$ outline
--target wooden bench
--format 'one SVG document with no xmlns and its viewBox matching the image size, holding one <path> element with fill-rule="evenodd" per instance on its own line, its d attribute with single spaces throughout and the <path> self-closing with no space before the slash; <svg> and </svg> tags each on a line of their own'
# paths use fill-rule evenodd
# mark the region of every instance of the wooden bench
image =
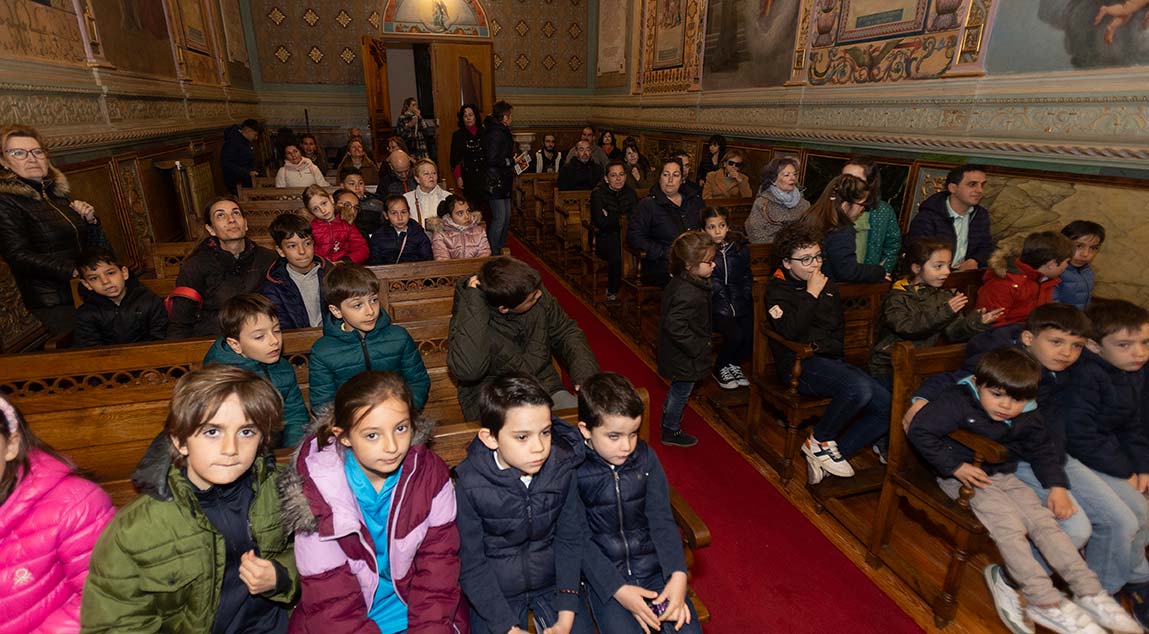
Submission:
<svg viewBox="0 0 1149 634">
<path fill-rule="evenodd" d="M 237 191 L 239 202 L 243 204 L 246 209 L 246 203 L 253 201 L 268 200 L 287 200 L 292 199 L 300 201 L 305 187 L 288 187 L 284 188 L 268 187 L 258 187 L 250 188 L 239 186 Z M 324 187 L 329 193 L 333 193 L 338 188 L 333 186 Z"/>
<path fill-rule="evenodd" d="M 589 217 L 590 190 L 560 190 L 556 188 L 554 192 L 555 199 L 553 205 L 553 234 L 557 246 L 555 250 L 542 254 L 549 257 L 561 275 L 572 282 L 577 278 L 571 261 L 580 261 L 579 254 L 586 251 L 588 242 L 587 234 L 583 230 L 583 220 Z"/>
<path fill-rule="evenodd" d="M 136 279 L 141 285 L 150 290 L 155 294 L 162 299 L 170 295 L 175 285 L 175 277 L 160 278 L 140 277 Z M 83 298 L 80 290 L 81 286 L 79 278 L 72 278 L 70 284 L 74 306 L 78 308 L 83 302 Z"/>
<path fill-rule="evenodd" d="M 529 215 L 528 241 L 537 253 L 545 253 L 550 241 L 553 213 L 554 197 L 556 189 L 557 175 L 552 178 L 535 178 L 534 186 L 533 214 Z"/>
</svg>

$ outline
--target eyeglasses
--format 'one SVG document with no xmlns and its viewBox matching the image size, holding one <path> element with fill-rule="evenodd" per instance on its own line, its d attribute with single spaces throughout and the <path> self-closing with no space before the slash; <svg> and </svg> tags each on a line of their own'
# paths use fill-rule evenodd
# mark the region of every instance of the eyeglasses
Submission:
<svg viewBox="0 0 1149 634">
<path fill-rule="evenodd" d="M 18 160 L 22 160 L 27 158 L 29 154 L 38 159 L 46 158 L 47 151 L 41 148 L 36 148 L 31 150 L 21 149 L 16 149 L 6 150 L 5 153 L 12 158 Z"/>
<path fill-rule="evenodd" d="M 341 209 L 352 209 L 356 211 L 361 210 L 361 206 L 353 204 L 348 202 L 349 203 L 342 203 L 337 206 Z"/>
<path fill-rule="evenodd" d="M 743 165 L 743 162 L 737 161 L 732 161 L 728 160 L 727 162 L 726 160 L 726 165 L 734 167 L 739 168 Z"/>
<path fill-rule="evenodd" d="M 808 266 L 815 262 L 824 262 L 824 255 L 822 252 L 800 258 L 784 258 L 787 260 L 794 262 L 798 262 L 804 266 Z"/>
</svg>

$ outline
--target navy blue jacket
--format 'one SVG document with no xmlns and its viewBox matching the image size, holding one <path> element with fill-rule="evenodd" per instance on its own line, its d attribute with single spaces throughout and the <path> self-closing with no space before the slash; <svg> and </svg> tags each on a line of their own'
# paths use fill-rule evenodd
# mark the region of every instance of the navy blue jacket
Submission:
<svg viewBox="0 0 1149 634">
<path fill-rule="evenodd" d="M 750 256 L 748 244 L 741 234 L 730 232 L 726 241 L 717 250 L 715 260 L 715 269 L 710 279 L 712 288 L 712 308 L 714 316 L 733 317 L 752 317 L 753 313 L 752 285 L 753 281 L 750 266 Z"/>
<path fill-rule="evenodd" d="M 406 230 L 406 242 L 405 246 L 399 234 L 389 222 L 384 222 L 372 235 L 369 242 L 370 252 L 368 264 L 375 265 L 382 265 L 408 262 L 429 261 L 433 259 L 431 242 L 425 231 L 415 219 L 409 219 Z"/>
<path fill-rule="evenodd" d="M 630 577 L 636 580 L 659 579 L 664 583 L 676 571 L 687 572 L 680 532 L 674 519 L 669 497 L 669 485 L 664 471 L 654 451 L 644 441 L 639 441 L 636 448 L 623 465 L 615 467 L 593 451 L 588 451 L 588 457 L 578 469 L 578 488 L 587 516 L 590 534 L 584 567 L 585 576 L 601 601 L 606 602 Z"/>
<path fill-rule="evenodd" d="M 857 232 L 852 224 L 846 224 L 826 232 L 823 237 L 822 248 L 824 255 L 823 273 L 832 280 L 838 283 L 866 283 L 879 282 L 886 279 L 886 271 L 881 265 L 859 263 L 857 258 L 856 239 Z"/>
<path fill-rule="evenodd" d="M 124 344 L 165 339 L 168 326 L 168 315 L 162 300 L 151 291 L 138 283 L 134 277 L 129 277 L 126 283 L 127 292 L 118 306 L 108 298 L 93 292 L 84 293 L 84 303 L 76 310 L 76 324 L 74 332 L 74 347 Z"/>
<path fill-rule="evenodd" d="M 646 282 L 663 286 L 668 282 L 667 263 L 668 252 L 674 240 L 685 231 L 700 228 L 700 213 L 705 206 L 696 188 L 680 187 L 681 205 L 675 205 L 657 184 L 651 189 L 650 195 L 640 200 L 631 215 L 626 236 L 627 244 L 633 249 L 644 251 L 645 255 L 642 265 Z"/>
<path fill-rule="evenodd" d="M 922 202 L 917 213 L 910 224 L 904 243 L 920 237 L 939 237 L 948 240 L 951 244 L 956 245 L 957 237 L 953 222 L 946 208 L 946 200 L 950 195 L 947 189 L 928 197 Z M 975 259 L 980 267 L 985 267 L 994 247 L 990 229 L 990 216 L 987 208 L 977 205 L 969 213 L 973 213 L 969 225 L 966 259 Z"/>
<path fill-rule="evenodd" d="M 310 327 L 310 322 L 300 290 L 288 272 L 286 259 L 282 256 L 268 268 L 260 292 L 275 305 L 282 330 Z M 320 312 L 322 324 L 322 315 L 328 311 L 323 301 L 322 280 L 332 263 L 319 256 L 314 256 L 313 263 L 319 264 L 320 298 Z"/>
<path fill-rule="evenodd" d="M 476 437 L 468 447 L 467 456 L 455 469 L 457 511 L 456 522 L 460 537 L 460 585 L 472 606 L 492 632 L 506 632 L 518 624 L 518 616 L 509 604 L 524 602 L 529 594 L 555 592 L 555 610 L 578 611 L 581 563 L 587 539 L 586 514 L 579 495 L 576 470 L 585 457 L 586 450 L 578 431 L 556 417 L 552 422 L 551 453 L 528 487 L 520 480 L 521 472 L 513 468 L 499 470 L 493 452 Z"/>
<path fill-rule="evenodd" d="M 1009 421 L 993 421 L 982 407 L 973 384 L 964 380 L 948 387 L 917 414 L 907 434 L 908 440 L 937 473 L 950 478 L 961 464 L 973 462 L 973 452 L 968 448 L 948 438 L 948 434 L 961 428 L 999 443 L 1009 450 L 1009 457 L 1005 463 L 983 464 L 982 468 L 987 474 L 1012 473 L 1016 471 L 1018 461 L 1023 460 L 1029 463 L 1044 488 L 1060 487 L 1068 488 L 1068 479 L 1064 470 L 1065 455 L 1053 443 L 1037 408 L 1031 408 Z"/>
<path fill-rule="evenodd" d="M 1090 265 L 1076 267 L 1071 264 L 1062 272 L 1060 284 L 1054 287 L 1054 301 L 1070 304 L 1084 310 L 1090 302 L 1095 280 L 1094 273 Z"/>
<path fill-rule="evenodd" d="M 235 192 L 238 184 L 247 187 L 252 187 L 250 172 L 256 171 L 255 157 L 252 145 L 242 134 L 242 126 L 234 125 L 224 130 L 224 141 L 220 156 L 220 162 L 225 184 L 230 191 Z"/>
<path fill-rule="evenodd" d="M 1119 478 L 1127 478 L 1134 474 L 1149 473 L 1149 443 L 1142 405 L 1147 372 L 1144 368 L 1136 372 L 1126 372 L 1113 366 L 1094 353 L 1086 350 L 1079 361 L 1067 370 L 1065 385 L 1057 394 L 1056 402 L 1065 421 L 1069 454 L 1094 470 Z"/>
</svg>

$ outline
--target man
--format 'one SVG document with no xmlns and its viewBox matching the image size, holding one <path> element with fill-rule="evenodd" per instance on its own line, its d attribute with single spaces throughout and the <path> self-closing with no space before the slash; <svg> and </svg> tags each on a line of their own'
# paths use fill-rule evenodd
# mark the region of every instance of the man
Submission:
<svg viewBox="0 0 1149 634">
<path fill-rule="evenodd" d="M 990 218 L 988 210 L 980 205 L 987 179 L 986 170 L 982 165 L 966 164 L 950 170 L 946 177 L 947 189 L 934 194 L 922 202 L 917 214 L 911 222 L 906 237 L 907 241 L 926 236 L 937 236 L 947 239 L 955 246 L 951 266 L 957 270 L 972 270 L 985 267 L 994 247 L 990 229 Z"/>
<path fill-rule="evenodd" d="M 252 177 L 260 175 L 256 168 L 253 144 L 258 139 L 262 129 L 261 123 L 253 119 L 247 119 L 240 124 L 229 127 L 224 134 L 225 139 L 220 156 L 220 161 L 225 184 L 232 193 L 236 192 L 238 186 L 252 187 Z"/>
<path fill-rule="evenodd" d="M 575 160 L 567 162 L 562 168 L 557 179 L 556 187 L 560 190 L 592 190 L 603 178 L 603 169 L 591 160 L 591 146 L 585 141 L 580 141 L 575 148 Z"/>
<path fill-rule="evenodd" d="M 491 115 L 487 117 L 482 134 L 486 171 L 485 188 L 491 212 L 491 221 L 488 227 L 488 239 L 492 254 L 500 253 L 505 244 L 509 225 L 515 161 L 515 145 L 511 130 L 513 107 L 505 101 L 500 100 L 494 105 Z"/>
<path fill-rule="evenodd" d="M 536 173 L 555 173 L 559 172 L 563 156 L 562 152 L 556 151 L 556 139 L 554 134 L 545 134 L 543 141 L 543 148 L 539 150 L 535 153 L 535 160 L 534 164 Z"/>
<path fill-rule="evenodd" d="M 588 125 L 583 128 L 581 132 L 580 142 L 586 142 L 591 148 L 591 158 L 600 168 L 604 170 L 609 160 L 605 153 L 595 142 L 595 129 Z M 577 144 L 567 154 L 566 162 L 569 163 L 573 160 L 576 152 Z"/>
<path fill-rule="evenodd" d="M 685 150 L 678 150 L 673 156 L 678 157 L 682 164 L 682 183 L 680 188 L 685 192 L 691 192 L 701 196 L 702 186 L 690 179 L 691 162 L 692 156 Z"/>
<path fill-rule="evenodd" d="M 402 195 L 413 190 L 418 186 L 411 169 L 411 158 L 407 153 L 401 150 L 396 150 L 389 155 L 387 160 L 390 170 L 388 174 L 381 176 L 379 188 L 376 193 L 378 197 L 386 197 L 386 195 Z"/>
</svg>

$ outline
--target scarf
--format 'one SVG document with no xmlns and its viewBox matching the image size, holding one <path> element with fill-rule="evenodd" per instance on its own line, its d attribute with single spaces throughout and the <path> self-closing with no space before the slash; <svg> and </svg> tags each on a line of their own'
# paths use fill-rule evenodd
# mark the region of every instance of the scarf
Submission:
<svg viewBox="0 0 1149 634">
<path fill-rule="evenodd" d="M 788 193 L 781 191 L 776 185 L 770 184 L 769 191 L 773 198 L 787 208 L 792 209 L 798 205 L 802 199 L 801 191 L 796 187 Z"/>
</svg>

